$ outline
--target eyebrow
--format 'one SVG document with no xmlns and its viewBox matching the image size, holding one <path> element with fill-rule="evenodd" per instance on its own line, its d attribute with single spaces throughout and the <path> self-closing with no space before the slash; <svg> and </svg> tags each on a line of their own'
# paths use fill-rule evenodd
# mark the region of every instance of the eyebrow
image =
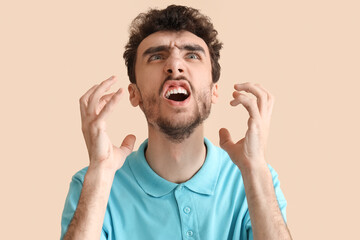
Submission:
<svg viewBox="0 0 360 240">
<path fill-rule="evenodd" d="M 171 48 L 167 45 L 158 45 L 160 46 L 151 47 L 145 50 L 142 56 L 145 57 L 148 55 L 159 52 L 164 51 L 169 51 L 170 49 Z M 186 50 L 191 51 L 202 52 L 206 57 L 206 54 L 204 48 L 197 44 L 187 44 L 183 45 L 179 46 L 181 47 L 177 47 L 181 50 Z"/>
</svg>

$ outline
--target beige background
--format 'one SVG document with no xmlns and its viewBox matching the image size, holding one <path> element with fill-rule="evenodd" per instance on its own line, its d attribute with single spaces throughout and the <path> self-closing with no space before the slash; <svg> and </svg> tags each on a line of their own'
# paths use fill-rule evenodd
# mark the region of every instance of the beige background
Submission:
<svg viewBox="0 0 360 240">
<path fill-rule="evenodd" d="M 206 124 L 206 136 L 218 146 L 218 129 L 226 126 L 236 139 L 244 137 L 248 115 L 242 105 L 235 108 L 229 106 L 233 84 L 247 81 L 258 82 L 274 94 L 276 98 L 268 146 L 267 159 L 279 174 L 282 188 L 288 201 L 288 224 L 295 239 L 354 239 L 358 237 L 359 213 L 359 154 L 360 116 L 359 112 L 360 48 L 360 6 L 358 1 L 208 1 L 142 1 L 138 0 L 124 1 L 10 1 L 0 3 L 0 25 L 1 135 L 1 199 L 0 210 L 2 239 L 58 239 L 60 232 L 60 220 L 71 177 L 75 172 L 88 164 L 87 150 L 82 136 L 78 101 L 87 89 L 114 74 L 120 79 L 111 90 L 128 86 L 128 80 L 122 55 L 128 36 L 127 29 L 133 17 L 151 7 L 164 7 L 171 3 L 187 4 L 199 9 L 211 18 L 225 47 L 221 53 L 222 74 L 220 81 L 220 101 L 213 107 L 212 114 Z M 120 144 L 125 134 L 132 133 L 137 136 L 136 149 L 147 135 L 145 118 L 140 110 L 130 107 L 127 94 L 108 120 L 109 133 L 114 144 Z"/>
</svg>

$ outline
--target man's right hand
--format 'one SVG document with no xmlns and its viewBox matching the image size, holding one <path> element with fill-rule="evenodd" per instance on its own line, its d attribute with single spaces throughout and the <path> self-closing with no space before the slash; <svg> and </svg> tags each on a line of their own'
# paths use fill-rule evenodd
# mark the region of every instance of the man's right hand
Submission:
<svg viewBox="0 0 360 240">
<path fill-rule="evenodd" d="M 89 167 L 85 175 L 79 200 L 75 212 L 63 240 L 74 239 L 99 239 L 101 235 L 103 222 L 112 185 L 116 170 L 122 167 L 126 158 L 132 151 L 135 141 L 135 135 L 128 135 L 123 141 L 120 147 L 117 147 L 112 144 L 106 132 L 106 126 L 105 119 L 110 113 L 120 99 L 123 92 L 121 88 L 116 92 L 105 95 L 105 94 L 115 82 L 115 75 L 101 83 L 94 86 L 85 93 L 80 99 L 80 105 L 82 125 L 82 129 L 89 155 L 90 161 Z"/>
<path fill-rule="evenodd" d="M 120 147 L 117 147 L 112 144 L 108 135 L 106 132 L 106 124 L 105 120 L 120 99 L 123 93 L 123 89 L 121 88 L 116 92 L 104 95 L 116 81 L 116 77 L 112 76 L 99 84 L 95 85 L 86 92 L 79 100 L 81 113 L 82 129 L 88 151 L 90 162 L 89 167 L 101 168 L 115 172 L 117 170 L 122 167 L 127 156 L 132 152 L 134 145 L 136 139 L 134 135 L 127 135 L 123 141 Z"/>
</svg>

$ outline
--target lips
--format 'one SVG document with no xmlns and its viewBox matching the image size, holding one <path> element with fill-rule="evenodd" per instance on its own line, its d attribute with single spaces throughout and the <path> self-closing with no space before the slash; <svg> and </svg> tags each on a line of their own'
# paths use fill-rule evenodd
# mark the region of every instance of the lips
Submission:
<svg viewBox="0 0 360 240">
<path fill-rule="evenodd" d="M 178 97 L 174 97 L 180 99 L 184 98 L 183 100 L 187 98 L 189 94 L 188 94 L 187 90 L 181 87 L 172 88 L 170 87 L 167 91 L 165 95 L 166 98 L 169 99 L 174 96 L 180 96 Z"/>
<path fill-rule="evenodd" d="M 187 81 L 183 80 L 169 80 L 167 81 L 166 81 L 163 87 L 162 96 L 167 100 L 174 103 L 176 105 L 187 102 L 186 100 L 189 100 L 189 96 L 191 95 L 190 87 Z"/>
</svg>

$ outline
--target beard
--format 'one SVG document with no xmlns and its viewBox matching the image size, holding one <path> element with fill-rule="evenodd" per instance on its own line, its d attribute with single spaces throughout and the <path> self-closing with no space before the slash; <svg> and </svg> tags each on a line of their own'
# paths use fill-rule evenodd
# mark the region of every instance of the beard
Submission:
<svg viewBox="0 0 360 240">
<path fill-rule="evenodd" d="M 207 119 L 210 113 L 211 107 L 211 100 L 206 102 L 201 102 L 203 108 L 199 109 L 198 105 L 192 114 L 189 118 L 184 120 L 185 121 L 177 122 L 171 121 L 170 119 L 159 116 L 156 121 L 158 127 L 159 127 L 160 131 L 164 133 L 171 142 L 180 143 L 186 139 L 190 137 L 194 130 Z"/>
<path fill-rule="evenodd" d="M 203 91 L 197 93 L 193 92 L 193 96 L 195 100 L 195 106 L 193 111 L 190 116 L 184 117 L 183 119 L 179 119 L 176 115 L 181 113 L 184 110 L 177 110 L 174 115 L 175 120 L 169 118 L 162 115 L 160 111 L 160 104 L 156 96 L 151 97 L 148 99 L 142 102 L 142 109 L 149 125 L 153 127 L 157 128 L 171 141 L 175 143 L 180 143 L 191 136 L 195 129 L 207 119 L 210 113 L 211 109 L 211 92 L 212 84 L 208 87 L 208 91 Z M 155 114 L 158 110 L 159 114 Z"/>
</svg>

